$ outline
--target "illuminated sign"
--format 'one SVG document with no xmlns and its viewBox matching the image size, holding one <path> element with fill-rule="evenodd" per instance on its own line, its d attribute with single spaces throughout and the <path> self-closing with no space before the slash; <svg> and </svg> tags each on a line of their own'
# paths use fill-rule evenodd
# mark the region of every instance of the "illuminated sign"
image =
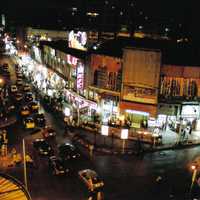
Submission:
<svg viewBox="0 0 200 200">
<path fill-rule="evenodd" d="M 69 32 L 68 39 L 68 45 L 71 49 L 72 48 L 83 50 L 87 50 L 86 46 L 87 42 L 87 33 L 85 32 L 80 32 L 82 31 L 74 32 L 73 30 Z"/>
<path fill-rule="evenodd" d="M 67 63 L 72 65 L 76 66 L 77 64 L 78 59 L 77 58 L 72 56 L 68 54 L 67 55 Z"/>
<path fill-rule="evenodd" d="M 77 90 L 79 90 L 79 91 L 84 89 L 84 67 L 82 63 L 78 63 L 77 70 Z"/>
</svg>

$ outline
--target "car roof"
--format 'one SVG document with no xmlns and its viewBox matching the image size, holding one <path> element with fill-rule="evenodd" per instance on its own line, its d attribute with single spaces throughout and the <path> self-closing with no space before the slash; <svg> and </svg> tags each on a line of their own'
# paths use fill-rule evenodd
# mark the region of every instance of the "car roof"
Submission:
<svg viewBox="0 0 200 200">
<path fill-rule="evenodd" d="M 80 173 L 85 173 L 87 177 L 93 177 L 91 178 L 96 177 L 98 176 L 96 172 L 94 170 L 88 169 L 84 169 L 86 170 L 81 170 Z"/>
</svg>

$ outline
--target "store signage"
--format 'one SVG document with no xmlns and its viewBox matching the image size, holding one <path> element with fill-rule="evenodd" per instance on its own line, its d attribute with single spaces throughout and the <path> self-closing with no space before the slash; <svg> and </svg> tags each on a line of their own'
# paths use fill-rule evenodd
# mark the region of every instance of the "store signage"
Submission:
<svg viewBox="0 0 200 200">
<path fill-rule="evenodd" d="M 78 67 L 77 68 L 77 90 L 79 90 L 79 91 L 84 89 L 84 67 L 82 63 L 79 63 Z"/>
<path fill-rule="evenodd" d="M 107 136 L 108 136 L 109 131 L 109 127 L 104 125 L 102 125 L 101 128 L 101 134 Z"/>
<path fill-rule="evenodd" d="M 68 46 L 71 48 L 79 49 L 81 50 L 85 50 L 85 51 L 87 50 L 86 46 L 87 42 L 87 34 L 86 32 L 82 32 L 80 31 L 76 32 L 72 30 L 72 31 L 69 32 L 68 39 Z"/>
<path fill-rule="evenodd" d="M 124 86 L 123 95 L 123 99 L 129 101 L 131 101 L 143 103 L 156 104 L 157 102 L 156 89 L 151 88 L 147 88 L 134 86 Z"/>
<path fill-rule="evenodd" d="M 128 139 L 128 129 L 122 129 L 121 132 L 121 139 Z"/>
<path fill-rule="evenodd" d="M 67 62 L 68 64 L 76 66 L 78 61 L 78 59 L 77 58 L 72 56 L 68 54 L 67 55 Z"/>
</svg>

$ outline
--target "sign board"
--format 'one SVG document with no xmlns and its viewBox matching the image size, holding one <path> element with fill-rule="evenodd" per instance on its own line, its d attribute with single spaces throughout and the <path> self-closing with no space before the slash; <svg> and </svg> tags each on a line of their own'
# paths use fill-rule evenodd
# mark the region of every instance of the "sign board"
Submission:
<svg viewBox="0 0 200 200">
<path fill-rule="evenodd" d="M 101 128 L 101 134 L 107 136 L 108 136 L 109 131 L 109 127 L 104 125 L 102 125 Z"/>
<path fill-rule="evenodd" d="M 151 88 L 147 88 L 134 86 L 129 86 L 125 85 L 123 89 L 123 98 L 124 100 L 138 102 L 143 103 L 156 104 L 157 102 L 157 100 L 156 89 Z"/>
<path fill-rule="evenodd" d="M 142 49 L 130 48 L 126 48 L 123 53 L 123 60 L 124 60 L 123 64 L 122 81 L 123 85 L 122 92 L 122 97 L 124 100 L 143 103 L 153 104 L 157 104 L 157 96 L 159 84 L 160 71 L 161 61 L 161 55 L 160 51 L 156 50 Z"/>
<path fill-rule="evenodd" d="M 128 129 L 122 129 L 121 132 L 121 139 L 128 139 Z"/>
</svg>

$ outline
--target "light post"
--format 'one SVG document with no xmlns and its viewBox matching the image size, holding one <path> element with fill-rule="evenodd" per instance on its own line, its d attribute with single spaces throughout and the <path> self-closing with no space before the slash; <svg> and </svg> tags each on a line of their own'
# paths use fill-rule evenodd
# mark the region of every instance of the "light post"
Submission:
<svg viewBox="0 0 200 200">
<path fill-rule="evenodd" d="M 128 129 L 122 129 L 121 132 L 122 146 L 122 152 L 124 155 L 125 151 L 126 141 L 128 138 Z"/>
<path fill-rule="evenodd" d="M 103 125 L 101 127 L 101 133 L 104 137 L 104 147 L 105 145 L 105 141 L 107 135 L 108 137 L 109 130 L 109 126 Z"/>
<path fill-rule="evenodd" d="M 198 166 L 196 165 L 192 165 L 191 168 L 192 172 L 193 170 L 191 183 L 190 190 L 190 195 L 192 192 L 193 186 L 196 179 L 198 168 Z"/>
</svg>

